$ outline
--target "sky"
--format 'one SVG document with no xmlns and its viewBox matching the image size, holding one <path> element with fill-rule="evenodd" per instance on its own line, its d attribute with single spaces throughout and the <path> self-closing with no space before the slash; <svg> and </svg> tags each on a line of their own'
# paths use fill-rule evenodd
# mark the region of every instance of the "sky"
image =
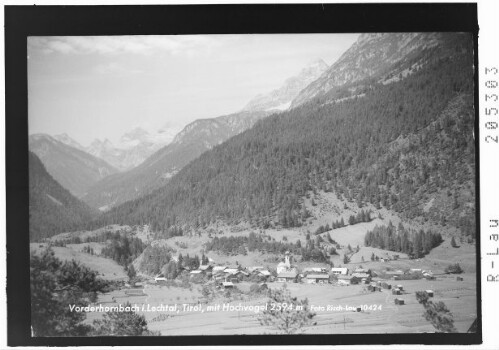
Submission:
<svg viewBox="0 0 499 350">
<path fill-rule="evenodd" d="M 283 84 L 286 79 L 297 74 L 309 63 L 321 57 L 330 66 L 357 40 L 358 34 L 247 34 L 243 35 L 203 35 L 64 37 L 28 37 L 28 96 L 29 134 L 46 133 L 52 135 L 66 133 L 85 147 L 97 138 L 115 142 L 125 133 L 136 127 L 142 127 L 151 132 L 165 126 L 180 128 L 197 119 L 217 117 L 239 111 L 256 95 L 269 92 Z"/>
</svg>

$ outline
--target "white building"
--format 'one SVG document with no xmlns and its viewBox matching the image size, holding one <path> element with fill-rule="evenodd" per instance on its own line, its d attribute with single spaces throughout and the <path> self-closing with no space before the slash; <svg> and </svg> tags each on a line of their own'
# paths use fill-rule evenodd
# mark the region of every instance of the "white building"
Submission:
<svg viewBox="0 0 499 350">
<path fill-rule="evenodd" d="M 331 271 L 333 274 L 338 275 L 347 275 L 349 270 L 348 268 L 332 268 Z"/>
</svg>

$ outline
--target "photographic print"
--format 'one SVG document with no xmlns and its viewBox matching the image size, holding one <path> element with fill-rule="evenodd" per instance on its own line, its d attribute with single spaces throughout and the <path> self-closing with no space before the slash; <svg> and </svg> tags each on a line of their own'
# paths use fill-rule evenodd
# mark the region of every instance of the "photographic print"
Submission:
<svg viewBox="0 0 499 350">
<path fill-rule="evenodd" d="M 464 333 L 477 331 L 476 183 L 473 34 L 460 32 L 381 32 L 376 33 L 64 36 L 29 36 L 27 40 L 28 64 L 29 189 L 31 328 L 33 337 L 149 336 L 322 334 Z"/>
</svg>

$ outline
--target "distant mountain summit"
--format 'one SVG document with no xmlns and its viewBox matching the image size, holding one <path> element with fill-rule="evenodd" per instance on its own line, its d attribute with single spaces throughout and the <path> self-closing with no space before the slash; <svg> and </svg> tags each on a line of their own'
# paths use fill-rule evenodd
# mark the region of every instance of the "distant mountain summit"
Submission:
<svg viewBox="0 0 499 350">
<path fill-rule="evenodd" d="M 66 133 L 62 133 L 64 134 L 54 135 L 53 138 L 67 145 L 83 151 L 86 151 L 84 147 L 79 143 L 70 137 Z"/>
<path fill-rule="evenodd" d="M 422 52 L 441 43 L 444 37 L 442 33 L 370 33 L 360 35 L 355 43 L 315 81 L 301 91 L 292 102 L 291 106 L 295 107 L 308 101 L 317 96 L 324 95 L 334 88 L 357 82 L 370 77 L 388 74 L 392 71 L 398 69 L 397 65 L 406 62 L 411 62 L 413 67 L 404 67 L 416 71 L 419 62 L 413 62 L 411 56 Z"/>
<path fill-rule="evenodd" d="M 180 130 L 178 127 L 163 127 L 158 131 L 150 132 L 141 127 L 137 127 L 122 135 L 118 143 L 114 144 L 107 139 L 103 140 L 95 139 L 86 150 L 90 154 L 103 159 L 120 170 L 124 171 L 129 170 L 137 166 L 159 149 L 169 144 Z"/>
<path fill-rule="evenodd" d="M 288 78 L 281 87 L 266 94 L 261 94 L 252 99 L 243 109 L 245 111 L 261 111 L 284 110 L 288 109 L 290 107 L 291 103 L 300 92 L 304 88 L 322 75 L 329 67 L 321 58 L 312 62 L 300 71 L 298 75 Z"/>
</svg>

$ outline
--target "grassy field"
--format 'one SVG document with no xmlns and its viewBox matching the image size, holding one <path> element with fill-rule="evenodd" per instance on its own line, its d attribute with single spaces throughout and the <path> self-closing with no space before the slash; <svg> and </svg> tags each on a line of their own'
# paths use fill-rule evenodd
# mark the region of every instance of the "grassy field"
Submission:
<svg viewBox="0 0 499 350">
<path fill-rule="evenodd" d="M 52 247 L 56 257 L 62 260 L 75 260 L 91 269 L 99 272 L 99 277 L 108 280 L 129 280 L 122 266 L 112 260 L 95 255 L 91 255 L 69 247 Z M 47 245 L 42 243 L 30 243 L 30 250 L 32 254 L 39 252 L 46 248 Z"/>
</svg>

